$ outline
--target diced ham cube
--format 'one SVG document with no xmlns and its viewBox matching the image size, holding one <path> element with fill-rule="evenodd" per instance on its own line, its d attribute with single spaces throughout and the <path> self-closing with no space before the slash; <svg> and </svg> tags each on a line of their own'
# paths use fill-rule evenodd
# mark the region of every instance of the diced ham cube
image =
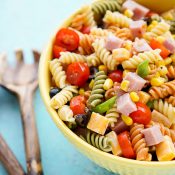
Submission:
<svg viewBox="0 0 175 175">
<path fill-rule="evenodd" d="M 125 115 L 129 116 L 129 114 L 137 110 L 137 108 L 135 104 L 131 99 L 129 93 L 127 93 L 123 95 L 118 98 L 117 103 L 117 111 Z"/>
<path fill-rule="evenodd" d="M 133 36 L 136 37 L 142 37 L 143 35 L 146 31 L 146 23 L 142 20 L 138 21 L 132 21 L 130 24 L 130 28 Z"/>
<path fill-rule="evenodd" d="M 145 80 L 139 76 L 135 73 L 131 72 L 127 73 L 127 74 L 124 79 L 124 80 L 128 80 L 130 82 L 129 85 L 128 89 L 129 93 L 131 91 L 140 91 L 144 86 L 146 82 L 146 80 Z"/>
<path fill-rule="evenodd" d="M 153 146 L 158 144 L 162 142 L 164 139 L 159 127 L 160 126 L 155 126 L 148 128 L 143 130 L 143 131 L 140 132 L 143 133 L 147 144 L 147 146 Z"/>
<path fill-rule="evenodd" d="M 147 8 L 131 0 L 129 0 L 124 3 L 123 4 L 123 10 L 129 9 L 130 10 L 134 12 L 134 16 L 133 19 L 135 20 L 139 20 L 146 16 L 150 10 Z"/>
<path fill-rule="evenodd" d="M 109 35 L 107 38 L 106 43 L 106 49 L 112 51 L 113 50 L 121 47 L 124 41 L 121 39 L 113 35 Z"/>
<path fill-rule="evenodd" d="M 171 41 L 170 39 L 166 39 L 163 43 L 163 44 L 171 53 L 175 53 L 175 41 L 173 40 Z"/>
<path fill-rule="evenodd" d="M 133 44 L 133 48 L 136 52 L 141 53 L 139 52 L 151 51 L 152 49 L 149 45 L 144 39 L 140 39 L 136 38 L 134 43 Z"/>
</svg>

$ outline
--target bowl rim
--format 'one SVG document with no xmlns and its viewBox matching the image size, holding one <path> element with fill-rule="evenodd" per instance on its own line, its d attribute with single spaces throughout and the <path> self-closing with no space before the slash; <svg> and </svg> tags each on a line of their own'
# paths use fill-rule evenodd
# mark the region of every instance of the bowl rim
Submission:
<svg viewBox="0 0 175 175">
<path fill-rule="evenodd" d="M 57 126 L 64 134 L 68 135 L 68 137 L 72 137 L 73 142 L 78 143 L 83 147 L 90 151 L 92 153 L 97 154 L 103 158 L 104 159 L 111 161 L 119 162 L 123 164 L 133 166 L 131 165 L 136 165 L 149 168 L 157 168 L 161 169 L 168 168 L 174 168 L 175 164 L 175 161 L 162 161 L 164 162 L 156 161 L 150 161 L 152 162 L 145 161 L 141 161 L 130 159 L 125 158 L 113 155 L 114 154 L 107 153 L 100 150 L 94 147 L 83 140 L 78 136 L 70 129 L 69 129 L 63 121 L 58 117 L 57 112 L 53 109 L 51 107 L 49 103 L 50 97 L 49 98 L 49 93 L 46 88 L 47 81 L 46 83 L 45 78 L 46 77 L 47 77 L 49 73 L 45 71 L 46 66 L 48 61 L 48 53 L 53 44 L 53 41 L 57 32 L 60 28 L 68 26 L 67 24 L 70 23 L 71 19 L 78 13 L 80 9 L 74 13 L 74 14 L 69 17 L 62 23 L 56 28 L 55 32 L 51 36 L 46 46 L 42 52 L 39 63 L 39 72 L 38 70 L 39 78 L 39 88 L 42 99 L 44 102 L 46 108 L 52 119 Z"/>
</svg>

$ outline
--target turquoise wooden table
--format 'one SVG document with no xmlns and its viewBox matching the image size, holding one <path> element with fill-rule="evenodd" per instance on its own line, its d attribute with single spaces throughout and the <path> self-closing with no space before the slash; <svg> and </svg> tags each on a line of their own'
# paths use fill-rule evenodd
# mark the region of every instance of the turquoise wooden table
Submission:
<svg viewBox="0 0 175 175">
<path fill-rule="evenodd" d="M 5 51 L 8 53 L 10 61 L 13 65 L 14 54 L 11 52 L 15 49 L 20 47 L 24 49 L 26 52 L 27 61 L 30 61 L 30 48 L 36 48 L 41 50 L 47 42 L 50 35 L 60 23 L 62 21 L 83 4 L 87 3 L 87 0 L 21 0 L 0 0 L 0 52 Z M 39 91 L 37 91 L 34 102 L 37 124 L 41 147 L 42 159 L 45 175 L 111 175 L 113 174 L 99 167 L 82 155 L 63 137 L 62 133 L 58 130 L 46 111 L 46 110 L 41 99 Z M 24 168 L 26 170 L 22 128 L 18 103 L 15 96 L 0 88 L 0 132 L 4 137 L 9 145 Z M 6 171 L 0 163 L 0 175 L 7 175 Z"/>
</svg>

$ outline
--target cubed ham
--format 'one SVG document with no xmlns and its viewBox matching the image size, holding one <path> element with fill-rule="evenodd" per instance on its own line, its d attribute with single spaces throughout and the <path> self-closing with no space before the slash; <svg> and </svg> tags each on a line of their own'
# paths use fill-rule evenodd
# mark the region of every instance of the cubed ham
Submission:
<svg viewBox="0 0 175 175">
<path fill-rule="evenodd" d="M 166 39 L 163 43 L 163 44 L 172 54 L 175 53 L 175 41 L 174 40 Z"/>
<path fill-rule="evenodd" d="M 162 142 L 164 139 L 159 127 L 160 126 L 155 125 L 157 126 L 153 126 L 149 128 L 145 129 L 142 131 L 140 132 L 143 133 L 146 141 L 147 146 L 153 146 L 158 144 Z"/>
<path fill-rule="evenodd" d="M 133 19 L 135 20 L 139 20 L 146 16 L 150 10 L 147 8 L 131 0 L 126 1 L 125 4 L 124 2 L 122 7 L 124 11 L 125 10 L 128 9 L 132 11 L 133 11 L 134 15 Z"/>
<path fill-rule="evenodd" d="M 144 86 L 146 82 L 146 80 L 145 80 L 139 76 L 135 73 L 131 72 L 127 73 L 124 79 L 124 80 L 128 80 L 130 82 L 129 85 L 128 89 L 129 93 L 131 91 L 140 91 Z"/>
<path fill-rule="evenodd" d="M 121 47 L 124 41 L 121 39 L 113 35 L 109 35 L 107 38 L 106 43 L 106 49 L 112 51 L 113 50 Z"/>
<path fill-rule="evenodd" d="M 146 31 L 146 22 L 142 21 L 144 20 L 140 20 L 138 21 L 133 21 L 130 23 L 130 27 L 133 37 L 139 37 L 139 38 L 143 36 L 143 35 Z"/>
<path fill-rule="evenodd" d="M 117 103 L 117 111 L 123 114 L 128 116 L 129 114 L 137 110 L 137 108 L 135 104 L 131 99 L 129 93 L 127 93 L 123 95 L 118 98 Z"/>
<path fill-rule="evenodd" d="M 144 39 L 140 39 L 136 38 L 134 43 L 133 44 L 133 48 L 136 52 L 141 53 L 139 52 L 151 51 L 152 49 L 149 45 Z"/>
</svg>

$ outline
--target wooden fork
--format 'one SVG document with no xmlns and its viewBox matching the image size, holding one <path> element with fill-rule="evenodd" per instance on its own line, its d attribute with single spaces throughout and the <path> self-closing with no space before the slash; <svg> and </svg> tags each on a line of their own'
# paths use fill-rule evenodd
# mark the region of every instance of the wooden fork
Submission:
<svg viewBox="0 0 175 175">
<path fill-rule="evenodd" d="M 7 171 L 9 174 L 10 175 L 26 175 L 21 165 L 18 161 L 13 153 L 1 135 L 0 133 L 0 160 L 4 165 L 6 167 Z"/>
<path fill-rule="evenodd" d="M 34 111 L 32 101 L 33 103 L 33 95 L 38 85 L 37 73 L 38 71 L 38 64 L 40 56 L 40 53 L 34 50 L 33 49 L 34 63 L 32 64 L 25 64 L 24 61 L 23 51 L 22 50 L 18 50 L 15 52 L 16 56 L 16 66 L 12 67 L 8 64 L 7 60 L 7 56 L 5 54 L 1 54 L 0 57 L 0 85 L 10 91 L 16 94 L 19 100 L 20 107 L 23 127 L 24 132 L 25 148 L 26 153 L 27 169 L 28 175 L 39 175 L 43 174 L 41 162 L 40 151 L 37 130 L 35 122 Z"/>
</svg>

